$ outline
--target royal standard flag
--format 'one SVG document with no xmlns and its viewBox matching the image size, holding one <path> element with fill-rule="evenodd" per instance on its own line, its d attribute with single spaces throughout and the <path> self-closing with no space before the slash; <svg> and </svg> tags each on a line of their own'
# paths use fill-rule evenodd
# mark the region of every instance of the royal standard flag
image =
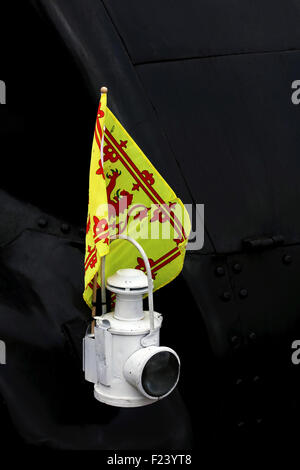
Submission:
<svg viewBox="0 0 300 470">
<path fill-rule="evenodd" d="M 142 258 L 136 248 L 125 240 L 118 239 L 118 235 L 129 235 L 141 244 L 148 256 L 151 268 L 154 291 L 173 280 L 182 270 L 187 242 L 191 227 L 189 216 L 181 201 L 155 168 L 109 109 L 103 104 L 101 98 L 96 127 L 101 130 L 105 127 L 103 138 L 103 168 L 100 157 L 101 141 L 96 131 L 94 139 L 91 166 L 89 198 L 90 197 L 86 244 L 85 285 L 84 298 L 90 307 L 92 306 L 92 278 L 99 269 L 100 257 L 106 254 L 105 274 L 106 278 L 121 268 L 133 268 L 145 271 L 145 266 Z M 105 195 L 103 189 L 105 180 L 106 186 Z M 104 207 L 97 207 L 104 203 Z M 104 113 L 99 116 L 99 111 Z"/>
<path fill-rule="evenodd" d="M 106 108 L 107 94 L 102 92 L 97 113 L 92 149 L 89 180 L 89 194 L 88 213 L 86 233 L 85 273 L 85 282 L 84 299 L 91 307 L 92 299 L 93 279 L 95 274 L 99 273 L 101 257 L 106 255 L 109 251 L 108 211 L 106 187 L 102 158 L 103 151 Z"/>
</svg>

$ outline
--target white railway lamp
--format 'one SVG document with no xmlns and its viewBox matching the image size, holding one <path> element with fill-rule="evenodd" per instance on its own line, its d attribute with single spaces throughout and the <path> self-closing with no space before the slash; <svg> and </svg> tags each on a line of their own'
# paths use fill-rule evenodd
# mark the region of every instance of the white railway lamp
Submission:
<svg viewBox="0 0 300 470">
<path fill-rule="evenodd" d="M 116 294 L 116 300 L 115 311 L 95 317 L 95 325 L 94 334 L 87 334 L 84 339 L 84 368 L 86 380 L 94 383 L 94 394 L 96 399 L 106 404 L 121 407 L 134 407 L 147 405 L 165 397 L 170 394 L 178 382 L 180 370 L 180 361 L 178 356 L 172 349 L 159 345 L 159 337 L 162 320 L 162 315 L 153 311 L 153 289 L 151 271 L 148 259 L 142 247 L 130 237 L 119 236 L 134 244 L 141 254 L 145 264 L 147 276 L 141 271 L 134 269 L 121 269 L 107 279 L 107 289 Z M 143 294 L 148 293 L 149 311 L 143 311 Z M 103 257 L 102 274 L 102 293 L 105 293 L 104 262 Z"/>
</svg>

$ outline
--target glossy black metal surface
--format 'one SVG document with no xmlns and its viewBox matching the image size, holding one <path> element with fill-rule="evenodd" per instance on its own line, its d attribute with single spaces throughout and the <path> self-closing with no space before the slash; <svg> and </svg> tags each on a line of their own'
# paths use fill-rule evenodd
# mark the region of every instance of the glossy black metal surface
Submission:
<svg viewBox="0 0 300 470">
<path fill-rule="evenodd" d="M 61 280 L 64 308 L 55 307 L 46 318 L 54 343 L 49 345 L 47 359 L 56 351 L 61 358 L 62 338 L 58 324 L 64 324 L 64 334 L 78 349 L 82 311 L 79 243 L 74 226 L 84 225 L 87 197 L 87 180 L 90 146 L 99 87 L 104 84 L 109 87 L 109 105 L 146 154 L 185 203 L 205 203 L 205 246 L 200 252 L 187 252 L 183 275 L 157 294 L 157 311 L 167 312 L 163 339 L 177 350 L 182 359 L 182 378 L 179 387 L 202 441 L 227 440 L 232 443 L 237 435 L 272 437 L 292 433 L 299 414 L 299 371 L 291 362 L 291 342 L 300 337 L 299 310 L 300 244 L 299 199 L 299 108 L 291 102 L 291 82 L 300 78 L 299 4 L 293 1 L 229 1 L 168 2 L 132 2 L 90 0 L 80 1 L 37 0 L 32 3 L 40 15 L 27 11 L 33 34 L 25 43 L 17 78 L 11 77 L 11 92 L 18 90 L 20 75 L 28 87 L 30 98 L 20 110 L 18 98 L 9 109 L 0 109 L 2 146 L 8 167 L 1 175 L 1 185 L 10 192 L 42 209 L 11 208 L 5 195 L 1 194 L 3 212 L 1 236 L 5 246 L 17 238 L 10 248 L 20 263 L 29 246 L 45 255 L 43 244 L 57 237 L 52 282 L 67 258 L 71 257 L 65 269 L 76 272 L 74 285 Z M 16 275 L 13 271 L 4 293 L 6 302 L 27 302 L 44 311 L 31 281 L 16 283 L 18 295 L 8 289 Z M 20 158 L 18 175 L 12 174 L 16 163 L 10 158 L 11 144 L 21 138 L 26 159 Z M 189 427 L 187 423 L 182 434 L 171 445 L 188 445 Z M 15 323 L 5 322 L 6 334 L 18 339 Z M 143 439 L 136 435 L 128 439 L 127 446 L 143 446 Z M 16 394 L 16 384 L 6 379 L 1 387 Z M 185 412 L 180 403 L 178 420 L 185 423 Z M 32 237 L 22 231 L 27 224 L 31 231 L 35 223 Z M 108 441 L 92 441 L 102 449 Z M 30 298 L 23 299 L 23 285 L 29 292 Z M 186 328 L 187 338 L 182 342 L 182 328 Z M 71 380 L 80 380 L 79 368 Z M 55 222 L 48 213 L 54 214 L 61 221 Z M 44 53 L 36 48 L 37 37 Z M 37 169 L 42 154 L 45 163 Z M 17 40 L 15 53 L 22 47 Z M 48 329 L 38 322 L 36 328 Z M 57 446 L 61 437 L 50 444 Z M 10 413 L 17 413 L 13 403 Z M 16 416 L 14 423 L 23 421 Z M 45 128 L 48 138 L 45 146 Z"/>
</svg>

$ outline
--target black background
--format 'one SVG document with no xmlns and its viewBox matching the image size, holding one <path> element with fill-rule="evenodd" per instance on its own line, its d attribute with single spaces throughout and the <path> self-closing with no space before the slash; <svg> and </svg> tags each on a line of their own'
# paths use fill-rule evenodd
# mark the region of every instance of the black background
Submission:
<svg viewBox="0 0 300 470">
<path fill-rule="evenodd" d="M 73 60 L 53 29 L 32 7 L 30 2 L 17 2 L 17 5 L 7 1 L 3 4 L 1 13 L 2 25 L 0 32 L 1 52 L 0 77 L 6 84 L 7 104 L 0 107 L 0 151 L 1 159 L 0 186 L 10 194 L 78 227 L 84 227 L 86 219 L 89 165 L 97 103 L 87 90 L 86 84 Z M 182 373 L 179 389 L 189 409 L 190 417 L 197 421 L 192 411 L 193 404 L 197 399 L 193 373 L 194 365 L 192 346 L 189 337 L 182 335 L 181 328 L 175 325 L 171 317 L 166 316 L 162 336 L 162 343 L 174 348 L 182 358 Z M 156 295 L 155 304 L 156 310 L 163 312 L 168 308 L 168 297 L 180 289 L 181 293 L 174 304 L 177 318 L 187 309 L 197 315 L 196 307 L 189 298 L 190 294 L 182 280 L 174 280 L 172 290 L 162 290 Z M 1 428 L 2 448 L 31 452 L 32 448 L 23 443 L 11 422 L 5 406 L 1 411 L 4 426 Z M 38 453 L 40 449 L 34 448 L 34 453 Z"/>
<path fill-rule="evenodd" d="M 1 79 L 5 81 L 7 86 L 7 106 L 1 106 L 1 158 L 6 171 L 1 171 L 1 187 L 8 190 L 16 196 L 29 201 L 47 211 L 55 213 L 79 225 L 85 224 L 87 197 L 87 178 L 89 166 L 89 150 L 92 137 L 96 106 L 88 94 L 77 70 L 63 46 L 49 25 L 38 16 L 30 2 L 18 2 L 14 5 L 10 2 L 3 2 L 1 36 Z"/>
<path fill-rule="evenodd" d="M 215 205 L 216 213 L 220 211 L 220 217 L 212 217 L 212 223 L 216 222 L 215 234 L 221 233 L 223 223 L 225 235 L 218 238 L 227 245 L 221 246 L 220 252 L 229 247 L 232 252 L 226 260 L 221 252 L 214 256 L 211 267 L 194 276 L 194 284 L 190 284 L 181 276 L 166 288 L 155 295 L 155 308 L 163 313 L 173 309 L 174 315 L 165 315 L 162 342 L 174 348 L 182 358 L 182 373 L 179 389 L 187 406 L 193 425 L 196 454 L 201 455 L 211 449 L 212 455 L 220 453 L 224 445 L 234 462 L 242 445 L 247 447 L 246 457 L 257 453 L 260 446 L 269 447 L 274 455 L 275 443 L 279 449 L 286 443 L 290 445 L 298 434 L 299 400 L 299 374 L 290 361 L 290 343 L 299 336 L 298 303 L 298 268 L 287 276 L 285 267 L 277 274 L 278 264 L 287 253 L 289 245 L 296 244 L 291 251 L 294 259 L 298 260 L 297 240 L 292 240 L 273 257 L 271 251 L 250 261 L 247 253 L 237 254 L 236 241 L 230 234 L 237 233 L 236 226 L 222 220 L 222 211 Z M 0 153 L 1 159 L 0 186 L 11 194 L 35 205 L 42 210 L 80 227 L 85 225 L 87 202 L 90 153 L 97 104 L 75 62 L 52 26 L 34 10 L 29 2 L 6 2 L 1 3 L 1 19 L 0 40 L 1 46 L 0 79 L 7 83 L 7 104 L 0 107 Z M 258 293 L 243 317 L 247 347 L 237 355 L 233 352 L 225 359 L 217 360 L 211 349 L 204 320 L 190 291 L 200 290 L 201 274 L 207 278 L 219 264 L 232 266 L 238 257 L 245 264 L 251 265 L 251 272 L 243 281 L 251 286 L 255 285 Z M 295 187 L 296 163 L 291 185 L 287 180 L 279 189 L 282 212 L 297 220 L 297 196 L 293 200 L 288 191 Z M 20 439 L 3 407 L 4 426 L 3 437 L 4 446 L 13 451 L 29 449 Z M 271 322 L 270 330 L 252 347 L 251 332 L 265 323 L 263 315 L 267 307 L 276 311 L 277 306 L 279 310 L 278 322 Z M 295 58 L 294 68 L 287 74 L 287 84 L 298 77 L 298 62 Z M 283 287 L 285 294 L 279 309 L 276 293 Z M 229 330 L 230 340 L 239 342 L 239 333 Z M 269 379 L 267 386 L 263 380 L 258 394 L 257 383 L 263 375 Z M 233 169 L 233 177 L 227 179 L 228 185 L 234 187 L 237 178 Z M 297 155 L 297 138 L 290 145 L 290 151 Z M 280 102 L 290 104 L 290 88 Z M 149 80 L 149 88 L 153 86 L 159 103 L 160 96 L 153 80 Z M 285 309 L 294 314 L 291 323 L 283 313 Z M 243 143 L 239 138 L 239 128 L 235 127 L 235 142 Z M 298 108 L 289 108 L 292 116 L 297 119 Z M 228 80 L 223 86 L 222 93 L 230 87 L 230 73 Z M 241 230 L 250 218 L 245 211 Z M 139 64 L 138 73 L 143 78 L 144 64 Z M 257 115 L 264 121 L 265 116 L 258 107 Z M 264 297 L 266 289 L 271 299 L 269 305 Z M 231 121 L 228 122 L 223 134 L 229 133 Z M 242 301 L 238 299 L 238 310 L 243 311 Z M 159 74 L 160 80 L 168 81 L 168 70 L 165 78 Z M 246 418 L 242 409 L 248 405 Z M 270 60 L 270 77 L 274 71 Z M 222 294 L 222 286 L 218 287 L 218 296 Z M 277 98 L 275 86 L 272 98 Z M 218 109 L 217 98 L 213 112 Z M 230 306 L 221 313 L 228 314 Z M 249 88 L 249 102 L 253 100 Z M 281 176 L 280 166 L 275 172 Z M 222 186 L 222 172 L 218 180 Z M 207 148 L 211 145 L 208 139 L 205 144 Z M 250 426 L 243 426 L 248 419 Z M 235 45 L 238 38 L 232 38 Z"/>
</svg>

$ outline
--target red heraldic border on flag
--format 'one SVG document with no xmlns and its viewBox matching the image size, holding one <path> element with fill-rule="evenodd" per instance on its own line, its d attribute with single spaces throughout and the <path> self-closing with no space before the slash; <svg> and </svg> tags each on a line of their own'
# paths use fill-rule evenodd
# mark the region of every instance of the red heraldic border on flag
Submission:
<svg viewBox="0 0 300 470">
<path fill-rule="evenodd" d="M 141 171 L 138 169 L 124 149 L 124 145 L 118 144 L 118 143 L 110 132 L 106 128 L 104 137 L 104 141 L 107 147 L 104 150 L 104 163 L 109 160 L 114 163 L 119 160 L 135 180 L 139 186 L 145 193 L 153 203 L 160 206 L 160 210 L 166 214 L 170 223 L 176 230 L 180 238 L 176 243 L 176 247 L 172 249 L 164 255 L 155 261 L 153 259 L 149 259 L 153 279 L 155 279 L 157 271 L 162 268 L 181 255 L 178 245 L 186 240 L 186 235 L 183 227 L 181 223 L 169 207 L 169 204 L 166 203 L 147 180 Z M 139 257 L 137 258 L 138 264 L 135 268 L 145 271 L 144 261 Z M 109 152 L 108 150 L 114 150 Z"/>
<path fill-rule="evenodd" d="M 180 242 L 186 241 L 186 235 L 184 229 L 182 225 L 176 216 L 172 213 L 171 209 L 168 209 L 168 205 L 160 196 L 154 189 L 130 158 L 121 145 L 119 145 L 107 128 L 105 131 L 104 141 L 109 145 L 112 145 L 118 157 L 112 157 L 104 152 L 104 162 L 112 158 L 112 161 L 120 160 L 129 173 L 133 176 L 140 186 L 151 200 L 155 204 L 161 204 L 161 210 L 167 212 L 168 210 L 168 215 L 170 222 L 174 227 L 174 222 L 176 223 L 179 232 L 182 236 L 182 240 Z M 172 215 L 174 217 L 174 221 L 171 219 Z"/>
<path fill-rule="evenodd" d="M 154 204 L 160 204 L 162 211 L 168 212 L 168 216 L 173 226 L 175 221 L 183 240 L 182 241 L 186 240 L 186 235 L 184 229 L 182 225 L 176 216 L 175 217 L 168 205 L 160 196 L 154 189 L 144 176 L 132 161 L 128 155 L 120 145 L 116 141 L 109 131 L 106 128 L 104 140 L 107 144 L 113 146 L 115 151 L 116 151 L 117 157 L 112 157 L 114 163 L 116 160 L 120 160 L 129 173 L 135 178 L 139 185 L 144 191 Z M 112 158 L 111 156 L 104 152 L 104 162 Z M 173 223 L 172 217 L 175 219 Z M 108 141 L 107 136 L 109 139 Z"/>
</svg>

